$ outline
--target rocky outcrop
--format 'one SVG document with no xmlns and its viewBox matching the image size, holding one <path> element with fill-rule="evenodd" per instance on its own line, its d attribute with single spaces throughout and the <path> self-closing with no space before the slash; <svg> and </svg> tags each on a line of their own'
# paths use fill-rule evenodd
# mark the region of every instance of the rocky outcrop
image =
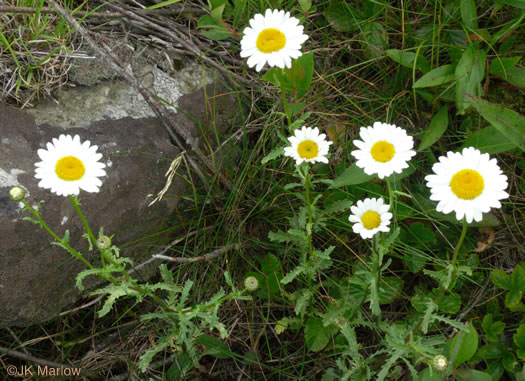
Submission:
<svg viewBox="0 0 525 381">
<path fill-rule="evenodd" d="M 75 275 L 84 268 L 82 263 L 72 258 L 69 253 L 51 243 L 52 239 L 42 228 L 22 218 L 30 215 L 8 199 L 8 191 L 12 186 L 21 185 L 28 191 L 27 202 L 36 207 L 40 203 L 40 213 L 60 237 L 69 229 L 71 244 L 93 261 L 97 255 L 87 250 L 87 243 L 83 236 L 82 224 L 67 198 L 57 196 L 37 186 L 38 181 L 34 176 L 35 162 L 39 161 L 37 150 L 62 133 L 76 134 L 98 146 L 107 167 L 100 192 L 95 194 L 80 192 L 82 208 L 95 234 L 102 226 L 106 234 L 115 234 L 114 242 L 121 244 L 143 237 L 162 228 L 173 206 L 164 199 L 149 207 L 150 195 L 159 192 L 165 184 L 165 173 L 179 152 L 171 143 L 159 120 L 153 117 L 123 113 L 108 115 L 99 112 L 101 101 L 85 102 L 95 92 L 100 97 L 100 88 L 109 86 L 106 82 L 94 88 L 84 88 L 82 95 L 77 88 L 69 96 L 66 90 L 55 105 L 49 103 L 41 106 L 42 114 L 36 108 L 29 112 L 0 105 L 0 327 L 15 325 L 20 326 L 48 320 L 81 296 L 75 286 Z M 208 134 L 214 142 L 216 136 L 222 136 L 231 125 L 237 106 L 234 99 L 218 89 L 216 85 L 208 85 L 205 91 L 201 90 L 185 95 L 176 100 L 179 110 L 176 119 L 192 131 L 192 135 Z M 102 93 L 102 97 L 111 97 L 111 101 L 126 93 L 133 94 L 133 90 L 115 81 L 115 88 Z M 132 246 L 123 249 L 122 253 L 139 262 L 140 258 L 152 254 Z M 184 182 L 175 178 L 167 195 L 189 193 Z M 68 100 L 73 98 L 79 101 L 83 111 L 77 115 Z M 80 116 L 78 123 L 71 123 L 72 118 Z"/>
</svg>

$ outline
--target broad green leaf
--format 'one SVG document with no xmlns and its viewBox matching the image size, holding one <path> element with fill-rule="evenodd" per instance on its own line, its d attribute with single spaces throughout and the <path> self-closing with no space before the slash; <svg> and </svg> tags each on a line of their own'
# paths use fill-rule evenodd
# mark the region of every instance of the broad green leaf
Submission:
<svg viewBox="0 0 525 381">
<path fill-rule="evenodd" d="M 490 126 L 479 130 L 470 135 L 465 141 L 461 148 L 470 147 L 474 147 L 485 153 L 494 154 L 508 151 L 514 149 L 515 145 L 510 141 L 494 127 Z"/>
<path fill-rule="evenodd" d="M 377 22 L 368 22 L 362 27 L 360 35 L 361 45 L 364 51 L 365 56 L 369 59 L 373 59 L 383 57 L 388 46 L 388 35 L 385 28 L 381 23 Z"/>
<path fill-rule="evenodd" d="M 430 368 L 426 368 L 418 374 L 418 376 L 417 380 L 420 381 L 443 381 L 443 377 L 441 373 L 435 370 L 431 370 Z"/>
<path fill-rule="evenodd" d="M 285 70 L 286 75 L 285 77 L 286 81 L 285 86 L 296 93 L 294 98 L 299 99 L 305 95 L 310 86 L 313 75 L 313 52 L 309 52 L 292 61 L 292 67 Z"/>
<path fill-rule="evenodd" d="M 483 317 L 482 328 L 485 334 L 485 338 L 490 342 L 494 343 L 499 341 L 498 337 L 503 331 L 505 327 L 505 323 L 499 321 L 493 322 L 493 317 L 491 312 Z"/>
<path fill-rule="evenodd" d="M 471 322 L 468 326 L 468 332 L 463 331 L 459 331 L 452 340 L 450 347 L 449 356 L 450 359 L 454 359 L 453 363 L 456 367 L 470 360 L 477 350 L 478 346 L 479 339 L 478 334 L 473 324 Z"/>
<path fill-rule="evenodd" d="M 429 72 L 425 74 L 420 78 L 413 84 L 413 88 L 422 88 L 438 86 L 451 81 L 455 80 L 455 66 L 451 64 L 447 64 L 434 69 Z"/>
<path fill-rule="evenodd" d="M 512 289 L 506 294 L 505 299 L 505 306 L 509 308 L 512 307 L 517 306 L 521 301 L 522 295 L 522 291 Z"/>
<path fill-rule="evenodd" d="M 512 143 L 523 151 L 525 151 L 525 117 L 512 110 L 499 105 L 490 103 L 480 98 L 476 97 L 467 96 L 469 103 L 474 106 L 484 119 L 485 119 Z"/>
<path fill-rule="evenodd" d="M 520 350 L 516 353 L 520 359 L 525 360 L 525 323 L 521 323 L 519 327 L 515 334 L 513 336 L 513 340 L 515 344 L 518 348 Z"/>
<path fill-rule="evenodd" d="M 506 290 L 510 290 L 512 285 L 511 280 L 511 276 L 507 274 L 503 271 L 498 269 L 491 271 L 490 278 L 491 280 L 494 285 L 502 289 Z"/>
<path fill-rule="evenodd" d="M 514 291 L 515 290 L 525 291 L 525 267 L 522 265 L 517 265 L 514 269 L 511 276 L 511 287 Z"/>
<path fill-rule="evenodd" d="M 266 163 L 279 157 L 280 156 L 284 155 L 284 147 L 277 147 L 268 153 L 261 161 L 262 164 L 266 164 Z"/>
<path fill-rule="evenodd" d="M 488 374 L 487 373 L 475 370 L 463 368 L 456 370 L 456 377 L 457 381 L 492 381 L 492 377 Z"/>
<path fill-rule="evenodd" d="M 505 58 L 497 57 L 491 61 L 489 68 L 489 74 L 496 75 L 506 79 L 508 71 L 514 68 L 521 60 L 521 55 L 516 57 L 507 57 Z"/>
<path fill-rule="evenodd" d="M 174 361 L 168 370 L 166 375 L 169 380 L 181 379 L 185 377 L 187 372 L 192 368 L 192 361 L 189 355 L 184 353 L 180 353 L 174 360 Z"/>
<path fill-rule="evenodd" d="M 324 12 L 324 16 L 332 27 L 334 29 L 339 32 L 351 32 L 357 29 L 359 24 L 362 17 L 359 10 L 358 10 L 349 4 L 343 1 L 333 1 L 326 9 Z"/>
<path fill-rule="evenodd" d="M 206 351 L 201 355 L 210 355 L 216 358 L 222 359 L 229 358 L 233 357 L 233 354 L 225 343 L 219 339 L 213 336 L 209 335 L 201 335 L 196 338 L 196 342 L 206 347 Z"/>
<path fill-rule="evenodd" d="M 280 281 L 283 277 L 281 270 L 281 264 L 278 258 L 275 255 L 269 254 L 264 257 L 262 264 L 262 271 L 266 277 L 265 282 L 267 285 L 269 292 L 273 294 L 280 294 Z"/>
<path fill-rule="evenodd" d="M 455 74 L 457 82 L 456 87 L 456 99 L 457 113 L 463 115 L 470 104 L 468 96 L 481 96 L 481 82 L 484 76 L 485 69 L 486 55 L 485 51 L 479 49 L 478 45 L 469 45 L 464 51 L 456 67 Z"/>
<path fill-rule="evenodd" d="M 386 51 L 387 56 L 393 60 L 401 65 L 411 69 L 415 66 L 416 68 L 424 73 L 426 73 L 430 70 L 430 66 L 428 62 L 424 57 L 420 55 L 416 55 L 415 53 L 411 52 L 404 51 L 396 49 L 390 49 Z"/>
<path fill-rule="evenodd" d="M 477 20 L 476 5 L 474 0 L 460 0 L 460 8 L 462 21 L 469 30 L 476 30 L 478 27 Z"/>
<path fill-rule="evenodd" d="M 219 23 L 222 21 L 222 17 L 226 4 L 226 2 L 223 2 L 222 4 L 212 9 L 210 13 L 211 17 L 218 23 Z"/>
<path fill-rule="evenodd" d="M 299 0 L 299 3 L 303 12 L 308 12 L 310 9 L 312 5 L 312 1 L 310 0 Z"/>
<path fill-rule="evenodd" d="M 314 317 L 310 317 L 306 323 L 305 332 L 305 339 L 307 346 L 310 351 L 316 352 L 322 350 L 328 343 L 330 339 L 329 333 L 327 329 L 322 325 L 322 320 Z"/>
<path fill-rule="evenodd" d="M 497 359 L 503 357 L 506 353 L 507 351 L 505 347 L 500 343 L 491 343 L 493 344 L 488 344 L 481 347 L 476 354 L 476 357 L 482 359 Z"/>
<path fill-rule="evenodd" d="M 379 286 L 379 304 L 389 304 L 396 300 L 401 294 L 403 287 L 404 283 L 402 279 L 394 277 L 382 277 Z"/>
<path fill-rule="evenodd" d="M 445 312 L 450 314 L 454 314 L 458 312 L 461 306 L 461 299 L 457 294 L 453 293 L 452 294 L 446 295 L 441 298 L 438 302 L 438 307 L 440 311 Z"/>
<path fill-rule="evenodd" d="M 364 172 L 362 168 L 358 167 L 355 163 L 348 168 L 339 176 L 335 179 L 331 187 L 334 188 L 350 185 L 355 185 L 367 182 L 371 180 L 377 176 L 373 175 L 368 175 Z"/>
<path fill-rule="evenodd" d="M 422 151 L 436 142 L 443 135 L 446 130 L 448 126 L 448 106 L 444 105 L 438 111 L 433 117 L 428 128 L 425 132 L 421 141 L 418 151 Z"/>
</svg>

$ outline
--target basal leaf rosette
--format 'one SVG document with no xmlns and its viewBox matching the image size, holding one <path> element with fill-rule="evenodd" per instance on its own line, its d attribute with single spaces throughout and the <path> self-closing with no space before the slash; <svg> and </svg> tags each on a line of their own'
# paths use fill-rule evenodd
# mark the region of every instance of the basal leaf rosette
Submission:
<svg viewBox="0 0 525 381">
<path fill-rule="evenodd" d="M 327 140 L 325 134 L 320 134 L 318 127 L 308 127 L 304 126 L 300 129 L 296 129 L 293 136 L 289 137 L 288 139 L 292 146 L 285 147 L 284 155 L 295 159 L 297 166 L 304 162 L 312 163 L 319 162 L 328 163 L 327 155 L 332 142 Z"/>
<path fill-rule="evenodd" d="M 360 149 L 350 152 L 357 160 L 356 165 L 364 170 L 365 173 L 369 175 L 377 174 L 379 178 L 389 177 L 393 172 L 401 173 L 403 169 L 408 167 L 408 161 L 417 153 L 412 149 L 414 144 L 412 136 L 407 135 L 405 130 L 394 125 L 379 122 L 375 122 L 372 127 L 361 127 L 360 132 L 360 136 L 362 140 L 354 140 L 354 145 Z"/>
<path fill-rule="evenodd" d="M 459 152 L 447 152 L 446 156 L 439 157 L 438 162 L 433 165 L 432 169 L 434 173 L 425 177 L 431 192 L 430 200 L 438 201 L 436 210 L 445 214 L 455 212 L 457 220 L 465 218 L 468 223 L 474 221 L 478 222 L 482 220 L 482 213 L 487 213 L 492 208 L 501 208 L 500 200 L 509 196 L 505 190 L 507 186 L 507 178 L 502 172 L 497 163 L 496 159 L 490 159 L 489 154 L 483 154 L 478 150 L 472 147 L 468 147 Z"/>
<path fill-rule="evenodd" d="M 383 199 L 371 198 L 365 198 L 367 199 L 357 201 L 356 205 L 351 207 L 351 215 L 348 217 L 350 222 L 354 223 L 352 228 L 355 233 L 360 234 L 363 239 L 368 239 L 373 237 L 378 232 L 387 232 L 390 230 L 389 226 L 393 215 L 389 211 L 390 205 L 384 203 Z"/>
<path fill-rule="evenodd" d="M 99 178 L 106 175 L 105 169 L 105 164 L 99 161 L 102 157 L 102 154 L 97 152 L 98 147 L 90 144 L 89 140 L 81 143 L 79 135 L 72 136 L 61 134 L 58 139 L 54 138 L 52 141 L 47 143 L 47 149 L 40 149 L 36 152 L 42 161 L 36 163 L 35 177 L 40 180 L 38 186 L 50 190 L 60 196 L 77 195 L 81 189 L 88 192 L 98 192 L 102 182 Z"/>
<path fill-rule="evenodd" d="M 241 41 L 241 51 L 240 55 L 244 58 L 248 57 L 247 63 L 249 67 L 256 67 L 256 71 L 260 71 L 267 62 L 272 67 L 287 68 L 291 68 L 291 60 L 302 56 L 301 48 L 302 44 L 308 39 L 307 35 L 303 34 L 303 26 L 299 25 L 299 21 L 296 17 L 291 17 L 289 12 L 267 9 L 264 15 L 258 13 L 249 21 L 250 27 L 246 27 L 243 32 L 243 37 Z"/>
</svg>

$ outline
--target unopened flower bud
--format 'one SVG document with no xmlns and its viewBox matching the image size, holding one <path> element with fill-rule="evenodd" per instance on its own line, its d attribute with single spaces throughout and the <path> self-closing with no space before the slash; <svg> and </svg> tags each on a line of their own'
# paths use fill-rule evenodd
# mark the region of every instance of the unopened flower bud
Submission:
<svg viewBox="0 0 525 381">
<path fill-rule="evenodd" d="M 437 371 L 441 371 L 445 370 L 448 366 L 448 361 L 446 357 L 442 355 L 436 355 L 433 359 L 432 365 Z"/>
<path fill-rule="evenodd" d="M 257 290 L 259 286 L 259 282 L 255 276 L 247 276 L 249 277 L 245 278 L 244 283 L 245 288 L 249 291 L 253 291 Z"/>
<path fill-rule="evenodd" d="M 19 186 L 14 186 L 16 187 L 11 188 L 8 193 L 10 199 L 15 202 L 19 202 L 23 200 L 25 197 L 26 193 L 25 189 Z"/>
<path fill-rule="evenodd" d="M 99 249 L 107 249 L 111 247 L 111 238 L 107 236 L 103 235 L 97 239 L 96 244 Z"/>
</svg>

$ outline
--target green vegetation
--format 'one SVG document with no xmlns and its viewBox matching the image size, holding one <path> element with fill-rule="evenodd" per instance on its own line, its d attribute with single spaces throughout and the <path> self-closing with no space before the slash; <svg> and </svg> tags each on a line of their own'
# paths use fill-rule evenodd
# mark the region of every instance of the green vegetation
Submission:
<svg viewBox="0 0 525 381">
<path fill-rule="evenodd" d="M 127 274 L 125 258 L 119 258 L 115 247 L 100 251 L 110 262 L 100 270 L 81 273 L 79 277 L 98 275 L 112 283 L 93 294 L 107 294 L 106 303 L 42 326 L 42 332 L 59 331 L 48 356 L 73 363 L 90 348 L 85 342 L 101 339 L 105 332 L 134 329 L 128 340 L 121 338 L 120 360 L 94 362 L 89 371 L 101 375 L 110 365 L 141 378 L 144 371 L 159 379 L 188 379 L 210 377 L 214 379 L 403 380 L 428 381 L 454 379 L 461 381 L 525 380 L 525 303 L 525 252 L 523 245 L 525 118 L 524 114 L 525 70 L 523 64 L 525 3 L 521 0 L 458 0 L 394 2 L 379 0 L 350 1 L 208 0 L 208 14 L 190 19 L 193 33 L 207 43 L 214 61 L 226 56 L 224 66 L 260 86 L 259 90 L 235 89 L 241 105 L 250 97 L 250 110 L 241 108 L 243 120 L 238 148 L 239 166 L 221 173 L 233 186 L 226 192 L 216 176 L 207 191 L 198 186 L 187 198 L 188 216 L 181 225 L 168 228 L 187 238 L 172 250 L 174 256 L 196 256 L 234 244 L 236 248 L 206 262 L 161 266 L 159 276 L 150 282 L 135 280 Z M 472 146 L 495 159 L 508 180 L 508 199 L 473 223 L 437 211 L 425 179 L 440 156 Z M 299 20 L 309 38 L 302 46 L 303 55 L 288 69 L 264 68 L 259 74 L 239 58 L 242 33 L 251 18 L 267 8 L 284 9 Z M 352 155 L 360 129 L 378 121 L 403 127 L 414 138 L 416 154 L 402 173 L 382 178 L 364 173 Z M 299 164 L 282 154 L 296 128 L 317 125 L 332 143 L 328 163 Z M 349 208 L 365 198 L 383 198 L 393 216 L 388 231 L 365 240 L 353 232 Z M 17 37 L 2 31 L 2 46 L 11 53 Z M 168 9 L 176 0 L 145 6 Z M 28 341 L 32 333 L 22 330 L 18 334 Z M 27 73 L 20 74 L 20 86 L 27 83 Z M 71 32 L 68 26 L 61 25 L 61 36 Z M 260 286 L 249 294 L 247 284 Z M 14 339 L 4 336 L 4 346 Z"/>
</svg>

